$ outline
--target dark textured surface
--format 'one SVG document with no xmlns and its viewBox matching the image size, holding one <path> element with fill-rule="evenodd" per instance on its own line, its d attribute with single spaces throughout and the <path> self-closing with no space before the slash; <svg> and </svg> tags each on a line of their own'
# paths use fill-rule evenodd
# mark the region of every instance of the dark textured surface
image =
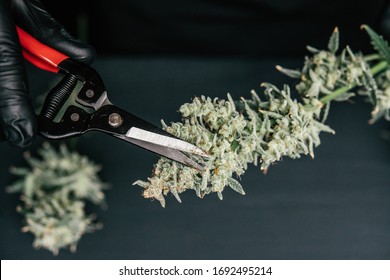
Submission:
<svg viewBox="0 0 390 280">
<path fill-rule="evenodd" d="M 381 138 L 381 132 L 390 126 L 383 121 L 372 126 L 366 125 L 371 107 L 361 98 L 355 98 L 354 104 L 342 103 L 333 105 L 328 123 L 338 132 L 335 136 L 322 134 L 322 145 L 316 149 L 316 159 L 284 160 L 272 167 L 267 175 L 260 173 L 257 167 L 251 167 L 241 179 L 247 195 L 242 196 L 227 188 L 224 194 L 224 200 L 220 202 L 214 194 L 199 200 L 191 191 L 182 195 L 181 205 L 172 196 L 168 196 L 166 209 L 162 208 L 156 200 L 152 202 L 141 197 L 141 188 L 130 185 L 134 180 L 147 178 L 156 159 L 154 155 L 105 135 L 91 134 L 80 139 L 80 151 L 103 165 L 102 179 L 111 184 L 111 190 L 107 191 L 108 210 L 97 210 L 99 218 L 104 224 L 104 229 L 83 237 L 75 254 L 62 250 L 57 258 L 43 250 L 38 251 L 32 248 L 32 236 L 20 232 L 22 217 L 14 211 L 19 199 L 16 195 L 5 194 L 4 187 L 16 179 L 8 173 L 8 166 L 23 164 L 22 151 L 3 143 L 0 146 L 0 258 L 8 259 L 217 259 L 390 259 L 390 143 Z M 274 70 L 274 64 L 299 67 L 300 60 L 265 59 L 261 60 L 174 58 L 135 59 L 129 58 L 106 58 L 98 60 L 95 65 L 105 80 L 112 102 L 157 124 L 162 117 L 167 121 L 178 120 L 177 108 L 195 95 L 204 95 L 224 97 L 227 91 L 235 98 L 248 95 L 251 89 L 257 89 L 260 82 L 267 81 L 279 84 L 292 81 L 283 77 Z M 31 88 L 33 92 L 39 92 L 47 89 L 51 75 L 38 70 L 30 71 Z"/>
<path fill-rule="evenodd" d="M 97 48 L 98 53 L 123 54 L 131 53 L 142 54 L 173 54 L 234 55 L 297 55 L 301 56 L 305 53 L 304 46 L 309 42 L 314 45 L 322 43 L 337 25 L 340 29 L 343 42 L 347 42 L 353 48 L 357 46 L 361 49 L 369 43 L 362 40 L 361 24 L 368 24 L 384 35 L 390 35 L 390 27 L 381 24 L 388 0 L 359 1 L 353 0 L 231 0 L 177 0 L 162 1 L 150 0 L 94 0 L 92 5 L 91 0 L 43 0 L 55 17 L 73 34 L 88 39 L 91 44 Z"/>
</svg>

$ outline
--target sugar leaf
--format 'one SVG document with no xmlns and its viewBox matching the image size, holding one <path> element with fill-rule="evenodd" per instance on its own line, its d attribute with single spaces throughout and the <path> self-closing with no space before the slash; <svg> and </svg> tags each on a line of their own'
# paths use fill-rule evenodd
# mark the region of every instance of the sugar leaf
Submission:
<svg viewBox="0 0 390 280">
<path fill-rule="evenodd" d="M 244 191 L 242 186 L 238 181 L 233 178 L 228 178 L 227 182 L 229 187 L 230 187 L 235 191 L 243 195 L 245 195 L 245 191 Z"/>
<path fill-rule="evenodd" d="M 336 26 L 329 40 L 328 44 L 328 48 L 331 53 L 335 54 L 337 51 L 339 47 L 339 31 L 337 27 Z"/>
<path fill-rule="evenodd" d="M 389 63 L 390 63 L 390 48 L 388 43 L 383 37 L 379 35 L 372 29 L 367 25 L 362 25 L 361 28 L 365 30 L 369 36 L 371 40 L 371 43 L 376 50 L 378 51 L 379 55 Z"/>
</svg>

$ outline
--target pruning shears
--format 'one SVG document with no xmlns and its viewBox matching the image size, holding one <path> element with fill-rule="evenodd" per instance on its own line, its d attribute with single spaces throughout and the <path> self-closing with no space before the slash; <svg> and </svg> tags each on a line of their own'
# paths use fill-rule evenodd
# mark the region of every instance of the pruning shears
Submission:
<svg viewBox="0 0 390 280">
<path fill-rule="evenodd" d="M 81 135 L 90 131 L 99 131 L 133 144 L 167 158 L 199 170 L 204 169 L 202 165 L 190 158 L 187 154 L 196 155 L 207 158 L 208 156 L 203 150 L 170 134 L 146 121 L 112 104 L 107 97 L 107 91 L 99 74 L 94 68 L 72 59 L 66 55 L 40 42 L 21 28 L 17 27 L 17 31 L 20 41 L 24 58 L 39 68 L 55 73 L 64 74 L 62 79 L 47 95 L 43 106 L 38 118 L 38 133 L 47 139 L 62 139 Z"/>
</svg>

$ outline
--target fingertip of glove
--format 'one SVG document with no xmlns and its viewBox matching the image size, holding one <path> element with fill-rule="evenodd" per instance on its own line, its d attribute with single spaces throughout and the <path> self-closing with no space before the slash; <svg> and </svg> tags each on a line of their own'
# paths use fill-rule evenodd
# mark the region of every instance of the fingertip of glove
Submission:
<svg viewBox="0 0 390 280">
<path fill-rule="evenodd" d="M 63 41 L 59 43 L 57 43 L 56 48 L 73 59 L 85 63 L 89 65 L 90 64 L 94 61 L 96 56 L 96 52 L 94 48 L 91 46 L 76 42 Z"/>
<path fill-rule="evenodd" d="M 36 127 L 35 123 L 30 120 L 26 119 L 19 119 L 8 126 L 7 124 L 4 128 L 4 133 L 7 140 L 13 145 L 18 147 L 23 148 L 30 146 L 35 138 L 36 132 Z"/>
<path fill-rule="evenodd" d="M 72 58 L 84 63 L 88 64 L 92 64 L 95 59 L 96 55 L 96 49 L 91 46 L 87 45 L 83 45 L 83 46 L 73 49 L 75 50 L 70 50 L 73 52 L 69 54 Z"/>
<path fill-rule="evenodd" d="M 69 35 L 64 31 L 56 35 L 51 38 L 46 38 L 47 42 L 52 46 L 70 57 L 76 60 L 87 64 L 91 64 L 95 60 L 96 52 L 95 48 L 90 45 L 85 44 Z"/>
</svg>

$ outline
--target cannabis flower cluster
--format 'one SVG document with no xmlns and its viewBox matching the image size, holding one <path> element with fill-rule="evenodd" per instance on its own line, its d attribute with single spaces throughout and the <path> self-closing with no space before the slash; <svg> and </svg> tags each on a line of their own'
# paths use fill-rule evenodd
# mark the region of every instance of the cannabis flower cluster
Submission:
<svg viewBox="0 0 390 280">
<path fill-rule="evenodd" d="M 291 97 L 290 89 L 287 85 L 281 90 L 270 84 L 262 84 L 265 88 L 263 101 L 253 90 L 251 100 L 243 99 L 237 102 L 233 101 L 229 94 L 227 100 L 202 97 L 194 99 L 192 103 L 184 104 L 180 109 L 183 121 L 174 123 L 169 126 L 163 123 L 164 130 L 199 147 L 209 154 L 210 158 L 205 162 L 206 170 L 200 171 L 178 164 L 162 157 L 156 165 L 152 177 L 146 181 L 138 181 L 134 183 L 145 188 L 143 196 L 147 198 L 154 198 L 160 201 L 161 205 L 165 206 L 164 196 L 170 192 L 181 202 L 179 194 L 188 189 L 194 190 L 199 197 L 215 192 L 222 199 L 222 192 L 227 185 L 239 193 L 244 194 L 244 190 L 238 181 L 232 178 L 233 174 L 240 176 L 246 171 L 249 162 L 255 165 L 261 162 L 261 169 L 265 170 L 273 163 L 285 156 L 293 158 L 299 158 L 301 154 L 309 154 L 314 157 L 313 147 L 320 145 L 319 133 L 323 131 L 334 133 L 332 129 L 317 120 L 321 105 L 316 98 L 307 99 L 308 104 L 302 104 Z"/>
<path fill-rule="evenodd" d="M 37 248 L 45 248 L 57 255 L 61 248 L 68 247 L 74 252 L 77 243 L 83 234 L 99 229 L 100 225 L 94 222 L 93 216 L 86 214 L 85 208 L 87 201 L 97 204 L 102 204 L 104 200 L 103 190 L 105 186 L 98 177 L 99 167 L 86 157 L 71 151 L 65 145 L 61 145 L 58 151 L 46 142 L 38 152 L 41 158 L 36 158 L 26 153 L 25 157 L 29 167 L 13 167 L 10 172 L 21 177 L 9 187 L 7 191 L 21 193 L 22 205 L 16 209 L 25 216 L 25 225 L 22 230 L 26 232 L 31 232 L 35 237 L 33 246 Z"/>
<path fill-rule="evenodd" d="M 332 129 L 324 124 L 328 114 L 331 100 L 344 101 L 355 95 L 354 88 L 359 87 L 358 93 L 367 95 L 375 107 L 372 113 L 373 121 L 383 116 L 389 120 L 390 96 L 390 72 L 385 70 L 390 61 L 390 49 L 383 39 L 367 26 L 363 26 L 370 37 L 377 54 L 366 56 L 359 52 L 354 52 L 347 45 L 339 54 L 339 32 L 337 27 L 330 37 L 327 50 L 319 50 L 309 46 L 310 56 L 306 57 L 303 67 L 299 70 L 292 70 L 277 66 L 278 71 L 298 80 L 294 87 L 296 91 L 296 98 L 293 97 L 289 86 L 285 85 L 281 89 L 271 84 L 263 83 L 264 93 L 260 96 L 253 90 L 251 100 L 243 99 L 234 102 L 229 94 L 226 100 L 202 96 L 194 98 L 192 102 L 181 106 L 182 121 L 167 125 L 162 121 L 163 128 L 170 133 L 199 147 L 209 154 L 210 158 L 204 163 L 206 167 L 204 171 L 198 171 L 164 158 L 159 159 L 147 181 L 139 180 L 133 183 L 144 188 L 143 197 L 157 199 L 165 208 L 165 196 L 171 193 L 181 202 L 179 194 L 187 190 L 194 190 L 197 196 L 202 197 L 206 194 L 215 193 L 222 199 L 222 192 L 227 185 L 240 194 L 245 194 L 241 184 L 232 176 L 241 176 L 247 168 L 248 164 L 261 165 L 261 169 L 266 171 L 272 165 L 283 157 L 298 158 L 302 155 L 314 156 L 314 148 L 320 144 L 319 133 L 324 132 L 335 133 Z M 195 160 L 202 161 L 202 159 L 194 157 Z M 376 65 L 371 64 L 378 61 Z"/>
<path fill-rule="evenodd" d="M 373 123 L 382 118 L 390 122 L 390 70 L 388 70 L 379 74 L 375 79 L 377 84 L 376 95 L 376 103 L 372 112 L 371 113 L 372 117 L 369 123 Z M 364 91 L 360 91 L 361 94 L 368 94 Z"/>
<path fill-rule="evenodd" d="M 244 173 L 249 163 L 256 164 L 261 163 L 261 169 L 265 170 L 273 163 L 285 156 L 293 158 L 299 158 L 301 154 L 309 154 L 314 157 L 313 147 L 320 145 L 319 132 L 324 131 L 334 133 L 329 127 L 316 120 L 316 116 L 319 112 L 320 103 L 312 100 L 309 108 L 291 98 L 290 90 L 287 85 L 281 90 L 270 84 L 264 84 L 265 90 L 265 99 L 261 100 L 253 90 L 251 100 L 242 99 L 238 102 L 234 102 L 229 94 L 227 100 L 219 99 L 212 100 L 203 96 L 199 98 L 194 98 L 193 103 L 185 104 L 179 109 L 182 114 L 183 122 L 167 126 L 163 123 L 165 130 L 172 134 L 196 145 L 208 153 L 211 157 L 206 163 L 206 170 L 201 172 L 163 158 L 159 160 L 155 167 L 153 175 L 148 182 L 140 181 L 134 182 L 145 188 L 144 197 L 158 199 L 162 206 L 166 206 L 164 196 L 170 191 L 180 202 L 179 194 L 188 189 L 193 189 L 200 198 L 215 191 L 222 200 L 222 192 L 227 185 L 239 193 L 244 194 L 244 190 L 238 181 L 232 178 L 233 174 L 240 175 Z"/>
</svg>

